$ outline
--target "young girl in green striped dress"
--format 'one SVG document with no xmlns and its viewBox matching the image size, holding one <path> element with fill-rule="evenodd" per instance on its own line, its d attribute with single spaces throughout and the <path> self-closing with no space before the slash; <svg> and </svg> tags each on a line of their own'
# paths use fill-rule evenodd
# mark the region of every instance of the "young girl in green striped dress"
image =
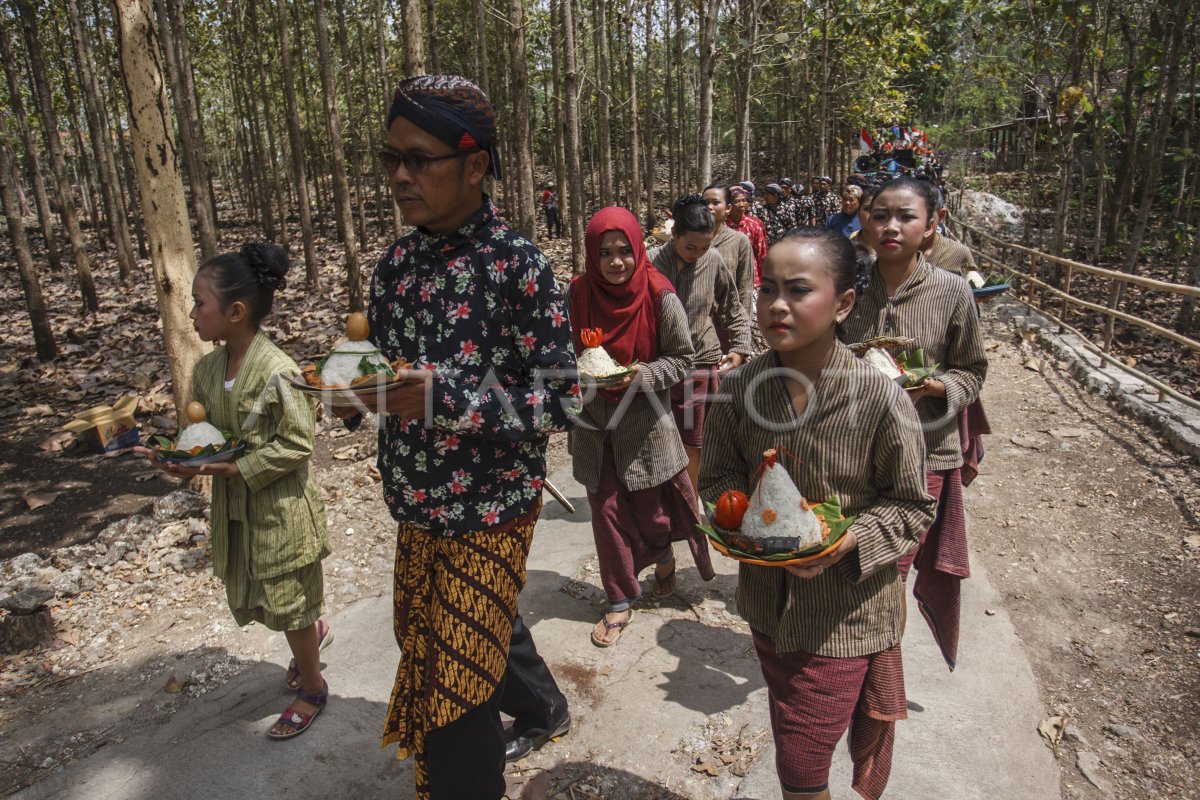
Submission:
<svg viewBox="0 0 1200 800">
<path fill-rule="evenodd" d="M 240 627 L 254 620 L 285 634 L 294 658 L 285 681 L 297 696 L 267 733 L 272 738 L 290 738 L 304 732 L 327 702 L 328 687 L 320 672 L 320 650 L 332 640 L 330 628 L 323 620 L 323 579 L 321 561 L 330 553 L 324 508 L 310 465 L 315 433 L 315 403 L 277 380 L 279 373 L 299 375 L 298 366 L 260 331 L 261 322 L 270 312 L 275 291 L 284 287 L 289 264 L 285 250 L 274 244 L 249 244 L 237 251 L 220 255 L 202 265 L 193 281 L 193 324 L 202 341 L 223 343 L 199 361 L 193 372 L 192 397 L 204 406 L 210 423 L 242 440 L 246 448 L 236 460 L 193 467 L 154 461 L 154 450 L 138 448 L 158 468 L 183 479 L 205 474 L 213 478 L 211 512 L 213 573 L 224 582 L 229 606 Z"/>
</svg>

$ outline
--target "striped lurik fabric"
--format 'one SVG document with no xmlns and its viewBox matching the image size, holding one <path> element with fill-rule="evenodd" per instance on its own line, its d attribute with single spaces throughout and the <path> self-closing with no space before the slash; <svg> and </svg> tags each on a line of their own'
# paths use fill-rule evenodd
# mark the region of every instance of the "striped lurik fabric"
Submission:
<svg viewBox="0 0 1200 800">
<path fill-rule="evenodd" d="M 753 248 L 748 237 L 734 229 L 722 224 L 713 240 L 711 247 L 719 252 L 734 279 L 740 300 L 750 326 L 754 327 L 755 273 L 755 264 Z"/>
<path fill-rule="evenodd" d="M 867 289 L 839 330 L 839 338 L 846 343 L 856 343 L 879 335 L 909 337 L 915 340 L 912 350 L 923 348 L 926 363 L 938 363 L 944 371 L 937 376 L 946 385 L 946 399 L 926 397 L 916 403 L 925 437 L 927 467 L 931 470 L 951 469 L 962 465 L 962 453 L 958 432 L 958 414 L 978 398 L 987 370 L 987 358 L 982 339 L 977 312 L 969 285 L 960 277 L 942 269 L 935 269 L 925 257 L 919 257 L 919 265 L 890 299 L 877 268 L 872 268 Z"/>
<path fill-rule="evenodd" d="M 316 561 L 280 575 L 259 579 L 252 578 L 248 571 L 248 540 L 239 521 L 231 520 L 229 524 L 229 539 L 232 556 L 227 563 L 223 581 L 228 605 L 238 625 L 244 626 L 255 620 L 273 631 L 301 630 L 316 622 L 323 613 L 323 572 L 321 562 Z"/>
<path fill-rule="evenodd" d="M 205 405 L 210 423 L 243 439 L 247 449 L 237 462 L 242 477 L 235 479 L 214 477 L 212 491 L 212 550 L 214 576 L 224 579 L 229 553 L 227 520 L 243 521 L 249 532 L 247 559 L 249 576 L 258 579 L 280 575 L 326 557 L 331 551 L 326 532 L 325 510 L 310 465 L 315 435 L 315 401 L 281 382 L 278 374 L 299 375 L 298 366 L 260 331 L 253 339 L 230 392 L 223 389 L 228 355 L 222 346 L 202 358 L 193 371 L 192 398 Z"/>
<path fill-rule="evenodd" d="M 766 449 L 777 448 L 790 454 L 779 459 L 806 498 L 819 503 L 837 494 L 847 516 L 858 516 L 852 529 L 859 547 L 835 566 L 812 579 L 801 579 L 780 568 L 740 565 L 737 610 L 753 627 L 771 638 L 780 652 L 801 651 L 821 656 L 856 657 L 880 651 L 899 643 L 904 623 L 904 601 L 895 561 L 914 547 L 933 517 L 935 502 L 925 491 L 924 454 L 915 410 L 897 385 L 839 344 L 835 347 L 801 417 L 796 416 L 776 352 L 770 350 L 724 378 L 708 418 L 699 489 L 702 497 L 713 504 L 727 488 L 751 493 L 751 481 Z"/>
<path fill-rule="evenodd" d="M 655 268 L 670 280 L 687 314 L 694 350 L 694 362 L 697 367 L 708 366 L 718 363 L 722 355 L 720 343 L 712 320 L 718 321 L 730 337 L 732 351 L 747 355 L 753 353 L 750 335 L 750 320 L 741 302 L 734 277 L 719 254 L 711 249 L 695 262 L 679 268 L 674 247 L 669 244 L 651 251 L 648 255 Z"/>
<path fill-rule="evenodd" d="M 804 653 L 779 653 L 769 638 L 753 630 L 753 638 L 768 691 L 769 710 L 776 749 L 777 776 L 789 792 L 812 793 L 826 789 L 834 750 L 843 733 L 849 728 L 849 744 L 853 765 L 852 787 L 863 797 L 874 800 L 882 795 L 890 776 L 896 721 L 907 718 L 902 656 L 899 645 L 869 656 L 849 658 L 820 657 Z"/>
<path fill-rule="evenodd" d="M 965 276 L 967 272 L 976 269 L 976 262 L 970 249 L 960 242 L 935 232 L 934 243 L 928 250 L 924 251 L 924 257 L 934 266 L 961 276 Z"/>
<path fill-rule="evenodd" d="M 961 468 L 931 473 L 928 477 L 929 492 L 938 498 L 938 508 L 934 523 L 924 537 L 913 563 L 918 572 L 914 585 L 914 596 L 948 666 L 952 671 L 956 665 L 960 625 L 960 582 L 970 576 L 965 511 L 963 500 Z"/>
<path fill-rule="evenodd" d="M 531 511 L 496 527 L 449 537 L 435 535 L 411 523 L 399 523 L 394 579 L 394 629 L 402 653 L 387 713 L 382 745 L 398 744 L 397 758 L 415 758 L 417 800 L 427 800 L 430 791 L 425 754 L 426 733 L 449 724 L 490 699 L 505 673 L 518 596 L 525 582 L 525 565 L 541 504 Z"/>
<path fill-rule="evenodd" d="M 982 436 L 991 434 L 991 428 L 981 401 L 977 400 L 961 413 L 959 419 L 959 432 L 963 450 L 963 471 L 962 484 L 968 488 L 978 474 L 978 466 L 985 454 Z"/>
<path fill-rule="evenodd" d="M 590 492 L 596 492 L 600 483 L 605 442 L 610 441 L 620 482 L 632 492 L 656 486 L 668 480 L 686 466 L 687 460 L 671 411 L 670 388 L 682 380 L 691 368 L 693 351 L 686 314 L 678 296 L 664 293 L 658 329 L 658 359 L 642 366 L 641 391 L 632 385 L 619 402 L 614 402 L 599 393 L 586 402 L 577 424 L 569 433 L 569 447 L 573 460 L 573 476 Z"/>
</svg>

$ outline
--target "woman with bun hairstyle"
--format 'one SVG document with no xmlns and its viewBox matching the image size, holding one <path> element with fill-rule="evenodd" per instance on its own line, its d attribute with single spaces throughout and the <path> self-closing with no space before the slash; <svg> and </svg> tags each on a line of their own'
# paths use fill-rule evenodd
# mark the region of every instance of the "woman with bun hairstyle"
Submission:
<svg viewBox="0 0 1200 800">
<path fill-rule="evenodd" d="M 688 457 L 688 473 L 694 487 L 697 482 L 708 397 L 716 393 L 720 372 L 740 366 L 753 352 L 750 334 L 750 324 L 733 275 L 720 255 L 711 248 L 716 232 L 716 221 L 704 198 L 694 194 L 679 198 L 671 211 L 674 222 L 671 241 L 649 253 L 650 262 L 673 286 L 686 311 L 694 353 L 694 367 L 689 377 L 672 388 L 671 399 L 675 421 Z M 714 320 L 724 330 L 730 341 L 729 352 L 723 353 Z"/>
<path fill-rule="evenodd" d="M 969 576 L 962 489 L 965 476 L 969 483 L 970 463 L 964 471 L 964 448 L 959 426 L 960 415 L 978 399 L 988 368 L 977 312 L 970 287 L 962 277 L 933 266 L 920 249 L 936 230 L 939 196 L 931 182 L 902 176 L 884 185 L 873 198 L 863 237 L 876 256 L 865 291 L 838 331 L 844 342 L 853 343 L 879 336 L 912 338 L 908 353 L 923 349 L 925 365 L 938 364 L 938 372 L 907 393 L 918 414 L 925 443 L 928 492 L 938 500 L 937 516 L 916 550 L 899 563 L 903 579 L 914 561 L 918 572 L 913 592 L 951 670 L 957 660 L 960 580 Z"/>
<path fill-rule="evenodd" d="M 600 648 L 614 645 L 632 618 L 632 605 L 642 594 L 638 573 L 654 564 L 653 594 L 657 599 L 672 595 L 676 586 L 673 541 L 687 541 L 702 580 L 714 578 L 705 537 L 698 529 L 697 496 L 685 470 L 688 462 L 670 411 L 670 388 L 685 379 L 692 366 L 693 350 L 686 312 L 670 283 L 648 261 L 637 219 L 625 208 L 609 207 L 596 212 L 585 234 L 586 272 L 572 281 L 568 296 L 576 352 L 583 352 L 582 330 L 601 329 L 603 348 L 621 365 L 636 362 L 630 375 L 590 396 L 570 437 L 574 476 L 587 490 L 602 583 L 610 608 L 590 633 L 592 642 Z"/>
<path fill-rule="evenodd" d="M 315 434 L 315 401 L 283 384 L 278 375 L 300 375 L 298 367 L 259 327 L 271 310 L 275 292 L 285 287 L 289 262 L 285 251 L 275 244 L 248 244 L 236 252 L 224 253 L 202 264 L 194 279 L 192 321 L 202 341 L 222 343 L 196 363 L 192 381 L 193 400 L 204 405 L 209 423 L 236 436 L 246 447 L 236 460 L 190 468 L 154 460 L 154 450 L 138 448 L 158 468 L 183 479 L 205 474 L 213 477 L 211 514 L 213 574 L 224 582 L 229 607 L 239 627 L 256 620 L 270 629 L 284 632 L 294 658 L 285 680 L 297 696 L 267 733 L 270 738 L 286 739 L 304 732 L 327 703 L 329 691 L 320 671 L 320 650 L 332 641 L 332 631 L 323 619 L 323 578 L 321 560 L 330 554 L 324 506 L 310 466 Z"/>
</svg>

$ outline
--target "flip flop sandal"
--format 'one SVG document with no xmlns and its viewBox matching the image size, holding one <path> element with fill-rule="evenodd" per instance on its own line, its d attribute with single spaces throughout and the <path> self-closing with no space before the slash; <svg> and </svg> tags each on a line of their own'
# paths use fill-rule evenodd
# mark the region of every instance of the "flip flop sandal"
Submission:
<svg viewBox="0 0 1200 800">
<path fill-rule="evenodd" d="M 301 690 L 297 691 L 296 697 L 316 707 L 311 714 L 292 709 L 285 710 L 274 724 L 287 726 L 290 730 L 284 733 L 276 733 L 269 729 L 267 733 L 269 738 L 280 740 L 292 738 L 301 734 L 309 727 L 327 703 L 329 692 L 328 684 L 324 681 L 322 692 L 318 695 L 309 694 Z"/>
<path fill-rule="evenodd" d="M 607 622 L 607 615 L 594 626 L 591 636 L 591 640 L 594 645 L 598 647 L 605 648 L 615 645 L 619 640 L 624 628 L 628 626 L 632 620 L 632 611 L 630 611 L 630 616 L 623 621 L 617 622 Z M 596 634 L 600 633 L 607 633 L 614 630 L 617 630 L 617 636 L 607 641 Z"/>
<path fill-rule="evenodd" d="M 332 627 L 321 618 L 317 621 L 319 652 L 323 652 L 333 641 Z M 290 690 L 300 690 L 302 677 L 293 657 L 290 661 L 285 674 L 285 683 Z"/>
<path fill-rule="evenodd" d="M 665 578 L 659 579 L 657 572 L 657 566 L 653 580 L 653 596 L 658 599 L 664 599 L 674 594 L 676 590 L 676 576 L 675 561 L 671 560 L 671 572 Z"/>
</svg>

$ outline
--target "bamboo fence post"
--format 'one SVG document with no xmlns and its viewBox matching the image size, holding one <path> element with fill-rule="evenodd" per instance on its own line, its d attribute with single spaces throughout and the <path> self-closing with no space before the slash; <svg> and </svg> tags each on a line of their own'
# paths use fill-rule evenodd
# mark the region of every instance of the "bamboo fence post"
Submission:
<svg viewBox="0 0 1200 800">
<path fill-rule="evenodd" d="M 1116 318 L 1109 314 L 1105 328 L 1104 340 L 1102 349 L 1105 354 L 1111 353 L 1111 347 L 1114 336 Z M 1121 282 L 1116 277 L 1110 280 L 1114 283 Z"/>
<path fill-rule="evenodd" d="M 1071 291 L 1072 275 L 1072 267 L 1069 265 L 1064 265 L 1064 283 L 1063 290 L 1066 295 L 1070 295 Z M 1063 297 L 1060 314 L 1063 323 L 1067 321 L 1070 307 L 1067 297 Z"/>
</svg>

